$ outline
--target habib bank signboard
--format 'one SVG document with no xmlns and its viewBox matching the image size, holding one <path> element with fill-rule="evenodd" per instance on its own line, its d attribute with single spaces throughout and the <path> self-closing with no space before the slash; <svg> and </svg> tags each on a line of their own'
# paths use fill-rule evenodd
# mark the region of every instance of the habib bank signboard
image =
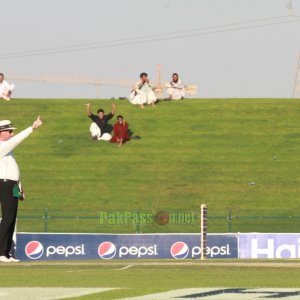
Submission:
<svg viewBox="0 0 300 300">
<path fill-rule="evenodd" d="M 120 235 L 86 234 L 66 234 L 36 233 L 19 233 L 17 236 L 17 257 L 22 260 L 86 260 L 91 259 L 95 260 L 128 259 L 183 259 L 200 258 L 201 251 L 200 244 L 200 235 L 194 234 L 142 234 L 128 235 L 124 234 Z M 236 234 L 214 234 L 208 236 L 207 256 L 212 259 L 221 258 L 238 258 L 238 240 Z"/>
<path fill-rule="evenodd" d="M 279 258 L 300 258 L 300 234 L 278 233 L 246 233 L 244 234 L 239 234 L 239 258 L 268 258 L 272 259 Z"/>
</svg>

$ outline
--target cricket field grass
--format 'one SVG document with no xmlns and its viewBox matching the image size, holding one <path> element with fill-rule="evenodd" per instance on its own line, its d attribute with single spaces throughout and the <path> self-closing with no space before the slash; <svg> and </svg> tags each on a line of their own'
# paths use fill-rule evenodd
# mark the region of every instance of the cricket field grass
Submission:
<svg viewBox="0 0 300 300">
<path fill-rule="evenodd" d="M 300 260 L 294 260 L 194 260 L 176 261 L 172 260 L 142 261 L 134 261 L 89 261 L 25 262 L 0 266 L 1 278 L 0 287 L 0 296 L 3 287 L 8 288 L 14 287 L 23 288 L 44 288 L 45 297 L 50 288 L 108 288 L 112 290 L 95 292 L 85 296 L 78 297 L 78 299 L 118 299 L 134 297 L 138 298 L 146 295 L 184 289 L 215 288 L 219 289 L 234 288 L 267 288 L 271 290 L 275 288 L 293 288 L 300 292 Z M 18 288 L 13 291 L 18 296 Z M 33 300 L 35 290 L 31 290 Z M 211 299 L 209 296 L 200 299 Z M 300 298 L 287 298 L 291 300 Z M 175 297 L 166 299 L 177 299 Z"/>
<path fill-rule="evenodd" d="M 27 198 L 19 207 L 18 231 L 29 232 L 87 232 L 132 233 L 136 228 L 117 226 L 100 227 L 97 217 L 100 211 L 196 211 L 203 202 L 208 205 L 210 217 L 222 215 L 225 221 L 209 220 L 209 232 L 228 232 L 227 211 L 239 212 L 243 218 L 234 218 L 232 232 L 299 232 L 300 220 L 299 202 L 300 186 L 300 108 L 299 99 L 192 99 L 181 101 L 159 103 L 156 108 L 148 107 L 143 110 L 120 100 L 78 100 L 16 99 L 9 102 L 0 102 L 0 119 L 10 119 L 19 130 L 31 125 L 36 116 L 40 115 L 44 125 L 15 150 Z M 104 299 L 140 298 L 144 295 L 161 293 L 185 289 L 184 294 L 170 296 L 153 296 L 153 299 L 199 299 L 199 288 L 232 289 L 297 289 L 292 291 L 283 290 L 274 298 L 300 299 L 300 260 L 226 260 L 140 261 L 117 261 L 25 262 L 0 265 L 0 299 L 58 299 L 58 292 L 61 298 Z M 85 114 L 85 105 L 88 101 L 92 103 L 93 111 L 102 108 L 108 113 L 113 102 L 117 105 L 116 115 L 121 114 L 129 124 L 132 134 L 141 136 L 141 140 L 133 140 L 120 148 L 108 143 L 92 141 L 89 136 L 90 121 Z M 185 227 L 157 227 L 141 228 L 141 232 L 185 232 Z M 44 212 L 61 218 L 50 218 L 45 227 Z M 195 223 L 190 232 L 199 232 L 199 226 Z M 246 290 L 239 290 L 242 299 L 246 299 Z M 270 291 L 263 291 L 267 300 Z M 212 296 L 200 299 L 220 299 Z"/>
</svg>

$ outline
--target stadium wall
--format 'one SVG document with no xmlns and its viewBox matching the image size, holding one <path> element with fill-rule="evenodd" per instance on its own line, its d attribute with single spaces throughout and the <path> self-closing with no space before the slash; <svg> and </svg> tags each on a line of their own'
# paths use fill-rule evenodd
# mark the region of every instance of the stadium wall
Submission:
<svg viewBox="0 0 300 300">
<path fill-rule="evenodd" d="M 74 234 L 58 233 L 17 233 L 17 257 L 24 261 L 29 260 L 102 260 L 143 259 L 199 259 L 201 252 L 199 234 Z M 246 233 L 239 233 L 235 234 L 208 234 L 207 259 L 234 258 L 268 258 L 272 259 L 277 258 L 300 258 L 300 234 Z"/>
<path fill-rule="evenodd" d="M 177 259 L 200 258 L 201 251 L 200 246 L 200 234 L 84 234 L 30 233 L 17 233 L 17 255 L 20 260 L 87 260 L 91 259 L 94 260 L 101 259 L 105 260 L 116 259 Z M 207 252 L 208 258 L 238 258 L 238 240 L 236 234 L 211 234 L 208 239 L 208 243 Z"/>
</svg>

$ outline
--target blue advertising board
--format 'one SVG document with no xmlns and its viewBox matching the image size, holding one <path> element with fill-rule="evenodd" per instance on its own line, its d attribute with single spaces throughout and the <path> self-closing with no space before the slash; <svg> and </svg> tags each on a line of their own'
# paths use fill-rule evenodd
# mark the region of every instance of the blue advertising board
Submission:
<svg viewBox="0 0 300 300">
<path fill-rule="evenodd" d="M 199 258 L 201 253 L 200 244 L 200 234 L 133 234 L 80 234 L 34 233 L 17 233 L 17 257 L 22 260 L 91 260 L 130 259 L 184 259 Z M 213 234 L 208 236 L 208 241 L 207 254 L 208 258 L 238 258 L 238 245 L 237 236 L 234 234 L 215 235 Z"/>
</svg>

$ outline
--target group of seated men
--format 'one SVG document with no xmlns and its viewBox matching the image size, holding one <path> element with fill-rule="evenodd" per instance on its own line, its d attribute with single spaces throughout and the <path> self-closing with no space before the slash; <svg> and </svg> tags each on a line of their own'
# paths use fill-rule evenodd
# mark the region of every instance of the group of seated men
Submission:
<svg viewBox="0 0 300 300">
<path fill-rule="evenodd" d="M 90 126 L 90 131 L 92 139 L 97 140 L 109 141 L 112 143 L 117 143 L 119 148 L 125 143 L 127 143 L 130 139 L 128 131 L 128 123 L 124 119 L 122 115 L 117 115 L 117 122 L 113 126 L 113 137 L 108 131 L 108 121 L 114 116 L 116 108 L 116 104 L 112 104 L 112 109 L 110 113 L 106 115 L 105 114 L 103 109 L 98 109 L 97 114 L 93 114 L 91 110 L 91 105 L 89 102 L 87 105 L 87 113 L 88 117 L 92 119 L 93 122 Z"/>
<path fill-rule="evenodd" d="M 140 79 L 137 83 L 133 88 L 130 95 L 129 100 L 132 104 L 140 105 L 143 109 L 145 104 L 150 104 L 154 107 L 157 99 L 152 87 L 150 84 L 148 77 L 148 74 L 144 72 L 140 74 Z M 172 80 L 166 84 L 168 98 L 164 100 L 180 100 L 184 98 L 185 94 L 183 85 L 177 73 L 172 73 Z M 15 89 L 15 84 L 9 84 L 4 78 L 4 74 L 0 72 L 0 99 L 3 99 L 7 101 L 11 101 L 10 97 L 12 93 Z"/>
<path fill-rule="evenodd" d="M 155 103 L 157 100 L 156 96 L 153 90 L 153 88 L 150 84 L 147 73 L 140 73 L 140 79 L 137 83 L 133 88 L 129 97 L 130 102 L 135 105 L 140 105 L 143 109 L 145 104 L 155 106 Z M 173 73 L 171 81 L 166 84 L 168 98 L 164 100 L 180 100 L 184 98 L 185 94 L 184 87 L 177 73 Z"/>
<path fill-rule="evenodd" d="M 89 102 L 87 105 L 87 113 L 88 117 L 92 119 L 92 124 L 90 126 L 90 131 L 92 139 L 97 140 L 109 141 L 112 143 L 117 143 L 119 147 L 128 142 L 130 138 L 128 131 L 128 123 L 124 119 L 122 115 L 117 115 L 117 122 L 113 126 L 113 137 L 108 131 L 108 121 L 114 116 L 116 108 L 116 104 L 112 104 L 112 109 L 110 113 L 106 115 L 105 114 L 103 109 L 98 109 L 97 114 L 93 114 L 91 110 L 91 105 Z M 150 104 L 154 107 L 157 99 L 151 86 L 148 77 L 147 73 L 141 73 L 139 81 L 133 89 L 129 98 L 129 101 L 133 104 L 140 105 L 143 109 L 145 104 Z M 185 95 L 184 91 L 184 87 L 177 73 L 173 73 L 171 81 L 166 84 L 167 91 L 168 97 L 164 100 L 178 100 L 183 99 Z"/>
<path fill-rule="evenodd" d="M 98 140 L 109 141 L 112 143 L 117 143 L 119 147 L 128 142 L 130 138 L 128 131 L 128 124 L 122 115 L 117 115 L 117 121 L 113 126 L 113 137 L 108 131 L 108 121 L 114 116 L 116 107 L 114 103 L 112 106 L 112 111 L 106 116 L 103 109 L 99 109 L 96 115 L 91 112 L 91 103 L 87 103 L 87 114 L 93 121 L 90 127 L 90 132 L 93 140 Z M 137 104 L 144 108 L 145 103 L 154 106 L 157 99 L 149 81 L 147 73 L 141 73 L 139 81 L 133 89 L 129 98 L 129 101 L 133 104 Z M 184 98 L 184 87 L 177 73 L 173 73 L 171 81 L 166 84 L 168 97 L 164 100 L 179 100 Z M 0 98 L 10 102 L 10 97 L 15 88 L 15 84 L 9 84 L 4 78 L 4 74 L 0 72 Z"/>
</svg>

